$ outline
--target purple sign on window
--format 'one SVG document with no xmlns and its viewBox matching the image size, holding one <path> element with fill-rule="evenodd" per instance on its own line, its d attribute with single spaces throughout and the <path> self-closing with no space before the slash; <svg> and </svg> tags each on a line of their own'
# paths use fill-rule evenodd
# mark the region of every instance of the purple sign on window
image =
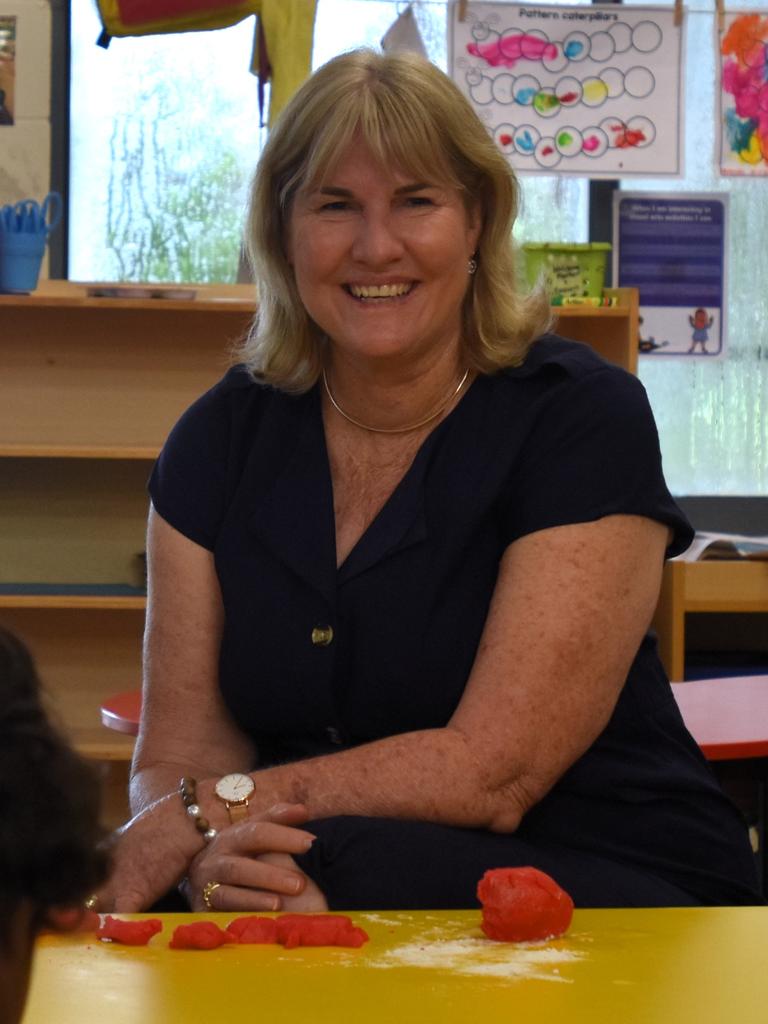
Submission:
<svg viewBox="0 0 768 1024">
<path fill-rule="evenodd" d="M 724 194 L 678 194 L 632 193 L 619 190 L 614 195 L 614 280 L 618 286 L 638 287 L 641 319 L 640 354 L 652 356 L 718 357 L 725 353 L 725 258 L 729 197 Z"/>
</svg>

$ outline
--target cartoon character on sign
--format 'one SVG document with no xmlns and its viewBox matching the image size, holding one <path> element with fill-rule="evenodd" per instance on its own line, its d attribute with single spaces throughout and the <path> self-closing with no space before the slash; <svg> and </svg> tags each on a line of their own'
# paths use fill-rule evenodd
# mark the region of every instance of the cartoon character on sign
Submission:
<svg viewBox="0 0 768 1024">
<path fill-rule="evenodd" d="M 692 328 L 693 327 L 691 345 L 688 352 L 693 353 L 697 345 L 701 345 L 701 353 L 707 353 L 706 344 L 708 340 L 708 333 L 714 322 L 714 317 L 708 315 L 706 310 L 702 308 L 697 308 L 692 316 L 687 317 Z"/>
</svg>

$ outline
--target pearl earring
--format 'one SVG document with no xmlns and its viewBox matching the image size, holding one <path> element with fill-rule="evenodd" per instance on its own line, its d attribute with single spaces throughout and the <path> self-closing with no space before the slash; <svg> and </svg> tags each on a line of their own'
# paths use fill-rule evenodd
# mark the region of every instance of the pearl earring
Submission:
<svg viewBox="0 0 768 1024">
<path fill-rule="evenodd" d="M 467 269 L 468 275 L 474 275 L 477 269 L 478 265 L 477 260 L 473 257 L 468 260 Z"/>
</svg>

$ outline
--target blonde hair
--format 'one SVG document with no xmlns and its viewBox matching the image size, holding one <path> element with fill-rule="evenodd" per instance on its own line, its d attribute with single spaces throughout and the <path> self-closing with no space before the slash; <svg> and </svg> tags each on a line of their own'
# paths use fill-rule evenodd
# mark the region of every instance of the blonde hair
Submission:
<svg viewBox="0 0 768 1024">
<path fill-rule="evenodd" d="M 520 205 L 517 178 L 464 96 L 448 77 L 428 61 L 411 54 L 382 54 L 362 48 L 342 55 L 324 65 L 304 83 L 280 115 L 263 150 L 251 188 L 248 224 L 249 255 L 259 290 L 259 309 L 239 356 L 259 378 L 290 393 L 310 390 L 321 373 L 326 336 L 302 306 L 284 244 L 294 198 L 299 188 L 317 185 L 357 136 L 361 138 L 376 160 L 414 174 L 418 179 L 449 184 L 459 189 L 468 210 L 479 209 L 481 226 L 476 255 L 477 268 L 463 305 L 463 355 L 466 365 L 484 374 L 521 362 L 532 340 L 551 325 L 549 303 L 543 292 L 519 293 L 512 227 Z"/>
</svg>

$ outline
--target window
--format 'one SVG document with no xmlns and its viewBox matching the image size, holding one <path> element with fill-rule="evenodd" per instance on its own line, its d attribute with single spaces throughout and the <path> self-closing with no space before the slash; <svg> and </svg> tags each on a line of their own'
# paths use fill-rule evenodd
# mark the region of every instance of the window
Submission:
<svg viewBox="0 0 768 1024">
<path fill-rule="evenodd" d="M 259 121 L 256 79 L 248 72 L 253 42 L 253 19 L 217 32 L 115 39 L 107 52 L 94 45 L 101 27 L 93 7 L 78 2 L 71 10 L 71 119 L 69 276 L 76 280 L 234 281 L 236 277 L 246 189 L 264 137 Z M 716 107 L 714 86 L 713 0 L 703 0 L 709 7 L 686 11 L 687 103 L 686 177 L 679 181 L 626 181 L 630 189 L 730 191 L 729 358 L 716 361 L 641 358 L 640 376 L 647 387 L 660 429 L 667 478 L 675 494 L 768 494 L 768 300 L 761 285 L 768 272 L 768 250 L 758 240 L 768 234 L 768 206 L 762 199 L 764 180 L 719 178 L 709 152 Z M 588 236 L 588 189 L 585 180 L 530 177 L 523 179 L 523 212 L 515 234 L 522 241 L 585 241 Z M 376 45 L 402 6 L 393 0 L 318 0 L 313 62 L 315 66 L 355 45 Z M 446 0 L 422 0 L 413 6 L 431 59 L 446 67 Z"/>
<path fill-rule="evenodd" d="M 83 3 L 72 5 L 72 55 L 70 123 L 69 277 L 76 280 L 157 281 L 233 281 L 237 271 L 244 199 L 249 172 L 258 156 L 261 136 L 255 78 L 248 72 L 254 32 L 250 20 L 225 31 L 113 40 L 107 51 L 95 45 L 101 27 L 95 9 Z"/>
<path fill-rule="evenodd" d="M 94 45 L 101 28 L 95 7 L 74 3 L 71 16 L 70 198 L 69 277 L 75 280 L 166 281 L 235 281 L 246 189 L 265 135 L 259 124 L 256 78 L 248 72 L 253 44 L 253 18 L 225 30 L 113 40 L 107 51 Z M 399 4 L 392 0 L 318 0 L 313 65 L 318 66 L 337 54 L 359 45 L 376 46 L 397 15 Z M 586 183 L 542 177 L 526 190 L 520 237 L 541 240 L 554 237 L 570 241 L 586 240 Z M 443 0 L 430 0 L 415 7 L 430 58 L 445 69 L 447 5 Z"/>
</svg>

